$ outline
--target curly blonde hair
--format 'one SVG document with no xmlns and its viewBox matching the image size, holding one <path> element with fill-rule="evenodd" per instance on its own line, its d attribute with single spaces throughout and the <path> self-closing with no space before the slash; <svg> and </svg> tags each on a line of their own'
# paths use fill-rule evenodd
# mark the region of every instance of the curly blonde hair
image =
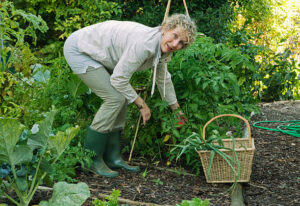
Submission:
<svg viewBox="0 0 300 206">
<path fill-rule="evenodd" d="M 186 31 L 188 34 L 188 44 L 186 47 L 191 44 L 195 41 L 196 35 L 197 30 L 195 22 L 188 16 L 183 14 L 174 14 L 165 20 L 164 20 L 161 26 L 168 31 L 171 30 L 172 30 L 178 27 L 184 31 Z"/>
</svg>

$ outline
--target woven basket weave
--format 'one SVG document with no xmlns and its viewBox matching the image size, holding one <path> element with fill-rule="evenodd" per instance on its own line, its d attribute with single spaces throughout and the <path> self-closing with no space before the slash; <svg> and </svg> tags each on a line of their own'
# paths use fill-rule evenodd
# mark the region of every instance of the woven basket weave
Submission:
<svg viewBox="0 0 300 206">
<path fill-rule="evenodd" d="M 203 129 L 203 137 L 205 140 L 205 130 L 208 125 L 214 120 L 221 117 L 227 116 L 236 117 L 242 119 L 246 123 L 248 130 L 248 138 L 236 138 L 234 143 L 236 156 L 240 166 L 240 170 L 235 162 L 233 165 L 236 171 L 238 171 L 239 175 L 237 182 L 249 182 L 252 169 L 252 162 L 254 154 L 255 148 L 254 144 L 254 140 L 251 136 L 251 132 L 249 123 L 246 119 L 238 115 L 230 114 L 225 114 L 214 117 L 206 123 Z M 208 174 L 209 162 L 211 151 L 209 150 L 201 150 L 198 151 L 202 164 L 206 179 L 207 183 L 224 183 L 235 182 L 235 175 L 231 168 L 228 164 L 220 155 L 216 153 L 213 160 L 209 177 Z M 223 139 L 224 147 L 232 148 L 233 143 L 231 139 Z M 225 149 L 221 149 L 219 150 L 232 157 L 232 152 Z"/>
</svg>

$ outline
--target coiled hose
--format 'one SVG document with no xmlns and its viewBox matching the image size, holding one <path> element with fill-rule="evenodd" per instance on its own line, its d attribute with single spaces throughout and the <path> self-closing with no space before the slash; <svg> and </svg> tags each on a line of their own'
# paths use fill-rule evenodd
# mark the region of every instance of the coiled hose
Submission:
<svg viewBox="0 0 300 206">
<path fill-rule="evenodd" d="M 259 121 L 254 123 L 253 126 L 254 127 L 271 131 L 278 131 L 295 137 L 300 138 L 300 120 L 293 120 L 289 121 Z M 278 125 L 276 129 L 272 128 L 265 127 L 256 125 L 262 123 L 291 123 L 287 125 Z"/>
</svg>

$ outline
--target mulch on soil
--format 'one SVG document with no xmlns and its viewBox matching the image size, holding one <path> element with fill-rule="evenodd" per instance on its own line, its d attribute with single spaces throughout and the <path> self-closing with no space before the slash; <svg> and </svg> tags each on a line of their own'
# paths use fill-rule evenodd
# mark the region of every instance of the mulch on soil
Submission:
<svg viewBox="0 0 300 206">
<path fill-rule="evenodd" d="M 253 169 L 250 183 L 243 183 L 244 191 L 244 198 L 246 205 L 253 206 L 273 206 L 288 205 L 286 206 L 300 205 L 300 176 L 299 153 L 300 149 L 299 144 L 300 139 L 283 133 L 264 130 L 252 127 L 252 136 L 255 140 L 255 145 L 256 149 L 253 161 Z M 173 205 L 178 204 L 183 200 L 190 200 L 195 197 L 203 199 L 208 199 L 212 205 L 226 206 L 230 205 L 230 194 L 223 194 L 230 186 L 230 184 L 212 184 L 206 183 L 204 175 L 197 176 L 185 175 L 179 175 L 174 172 L 158 169 L 152 165 L 147 166 L 141 166 L 141 173 L 137 174 L 120 171 L 120 176 L 112 179 L 100 177 L 92 174 L 89 177 L 82 173 L 79 173 L 78 179 L 87 183 L 90 187 L 91 193 L 91 197 L 85 205 L 91 205 L 91 200 L 98 197 L 98 193 L 110 194 L 113 189 L 117 189 L 121 191 L 121 197 L 127 199 L 141 202 L 152 203 L 162 205 Z M 261 114 L 253 116 L 250 122 L 252 124 L 257 121 L 276 120 L 300 120 L 300 101 L 295 102 L 280 102 L 260 104 Z M 147 169 L 146 178 L 140 174 Z M 266 125 L 274 128 L 276 123 Z"/>
</svg>

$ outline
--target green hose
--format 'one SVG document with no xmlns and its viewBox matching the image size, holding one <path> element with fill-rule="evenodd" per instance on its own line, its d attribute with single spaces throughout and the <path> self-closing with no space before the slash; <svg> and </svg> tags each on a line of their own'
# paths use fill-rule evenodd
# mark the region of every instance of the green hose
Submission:
<svg viewBox="0 0 300 206">
<path fill-rule="evenodd" d="M 271 131 L 278 131 L 292 136 L 300 138 L 300 120 L 293 120 L 291 121 L 262 121 L 256 122 L 253 124 L 253 128 L 254 127 Z M 291 123 L 287 125 L 281 125 L 277 126 L 277 129 L 269 128 L 256 125 L 261 123 Z"/>
</svg>

